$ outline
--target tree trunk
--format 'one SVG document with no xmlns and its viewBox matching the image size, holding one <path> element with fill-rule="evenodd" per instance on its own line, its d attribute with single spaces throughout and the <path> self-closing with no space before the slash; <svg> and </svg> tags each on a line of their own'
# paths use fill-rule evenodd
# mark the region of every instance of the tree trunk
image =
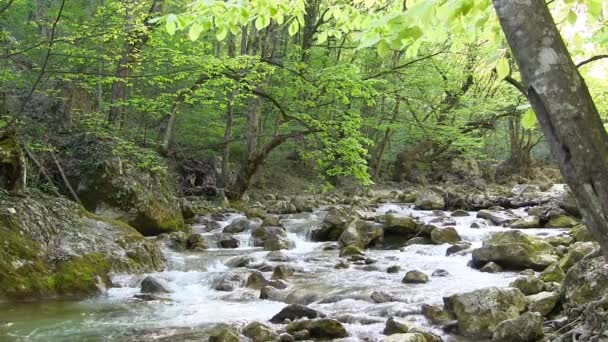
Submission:
<svg viewBox="0 0 608 342">
<path fill-rule="evenodd" d="M 228 90 L 227 106 L 226 111 L 226 124 L 224 136 L 224 145 L 221 169 L 221 179 L 222 187 L 225 188 L 230 182 L 230 142 L 232 139 L 232 131 L 234 110 L 232 102 L 234 97 L 235 90 Z M 234 58 L 236 54 L 235 37 L 230 33 L 228 43 L 228 54 L 230 58 Z"/>
<path fill-rule="evenodd" d="M 565 179 L 572 190 L 580 207 L 582 215 L 590 231 L 599 243 L 605 255 L 608 255 L 608 206 L 604 205 L 608 202 L 608 138 L 597 110 L 586 85 L 571 58 L 544 0 L 492 0 L 498 17 L 519 68 L 528 98 L 535 112 L 546 139 Z"/>
<path fill-rule="evenodd" d="M 123 125 L 125 121 L 125 114 L 123 105 L 119 102 L 126 100 L 127 94 L 127 83 L 126 78 L 128 77 L 130 66 L 135 60 L 136 56 L 147 42 L 155 26 L 149 20 L 159 15 L 162 9 L 165 0 L 153 0 L 147 16 L 144 20 L 145 26 L 145 30 L 132 30 L 133 15 L 129 10 L 130 3 L 125 3 L 127 23 L 125 29 L 127 37 L 120 61 L 118 63 L 115 75 L 117 79 L 111 84 L 110 101 L 110 108 L 107 119 L 111 123 L 116 126 Z"/>
</svg>

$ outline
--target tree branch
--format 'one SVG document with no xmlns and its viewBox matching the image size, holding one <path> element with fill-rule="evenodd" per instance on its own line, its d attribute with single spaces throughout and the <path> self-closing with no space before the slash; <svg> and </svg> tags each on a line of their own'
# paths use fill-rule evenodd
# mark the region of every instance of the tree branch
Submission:
<svg viewBox="0 0 608 342">
<path fill-rule="evenodd" d="M 401 69 L 406 68 L 414 64 L 431 58 L 441 54 L 445 52 L 449 48 L 445 47 L 439 51 L 426 56 L 421 57 L 405 63 L 401 65 L 382 71 L 370 76 L 365 77 L 363 80 L 367 80 L 379 77 L 393 72 Z"/>
<path fill-rule="evenodd" d="M 608 58 L 608 55 L 598 55 L 591 57 L 576 64 L 576 67 L 579 68 L 585 65 L 597 60 L 604 59 Z"/>
</svg>

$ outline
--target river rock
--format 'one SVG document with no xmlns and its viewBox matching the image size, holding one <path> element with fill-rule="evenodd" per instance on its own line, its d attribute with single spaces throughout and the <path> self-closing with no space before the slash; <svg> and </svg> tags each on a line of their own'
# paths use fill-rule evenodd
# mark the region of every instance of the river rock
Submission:
<svg viewBox="0 0 608 342">
<path fill-rule="evenodd" d="M 479 211 L 475 217 L 480 218 L 486 219 L 490 221 L 496 225 L 499 226 L 512 223 L 518 219 L 516 216 L 507 213 L 484 209 Z"/>
<path fill-rule="evenodd" d="M 448 314 L 443 308 L 436 306 L 427 304 L 423 304 L 421 308 L 423 316 L 428 319 L 431 323 L 436 324 L 444 324 L 451 320 L 450 319 Z"/>
<path fill-rule="evenodd" d="M 142 282 L 140 292 L 143 293 L 153 294 L 164 293 L 168 293 L 172 292 L 169 287 L 168 283 L 163 279 L 156 278 L 152 276 L 147 276 Z"/>
<path fill-rule="evenodd" d="M 241 339 L 238 333 L 232 328 L 226 327 L 222 327 L 224 328 L 219 328 L 212 332 L 209 338 L 209 342 L 239 342 L 242 340 Z"/>
<path fill-rule="evenodd" d="M 385 327 L 382 334 L 386 335 L 403 334 L 408 332 L 409 331 L 409 327 L 405 324 L 399 322 L 394 319 L 394 317 L 389 317 L 385 323 Z"/>
<path fill-rule="evenodd" d="M 427 283 L 429 280 L 428 276 L 424 273 L 420 271 L 414 270 L 407 272 L 403 279 L 402 280 L 403 283 L 410 284 L 414 284 Z"/>
<path fill-rule="evenodd" d="M 345 247 L 340 250 L 339 255 L 341 257 L 346 257 L 356 255 L 363 255 L 363 253 L 359 247 L 355 245 L 351 245 Z"/>
<path fill-rule="evenodd" d="M 403 334 L 395 334 L 388 336 L 382 340 L 385 342 L 428 342 L 428 341 L 424 334 L 418 333 L 407 333 Z"/>
<path fill-rule="evenodd" d="M 320 227 L 311 231 L 311 238 L 315 241 L 337 241 L 341 234 L 342 234 L 348 223 L 358 217 L 345 208 L 331 207 L 328 211 Z"/>
<path fill-rule="evenodd" d="M 454 254 L 459 254 L 464 251 L 468 250 L 471 246 L 470 242 L 462 241 L 457 243 L 456 243 L 447 248 L 446 252 L 446 256 L 448 256 Z"/>
<path fill-rule="evenodd" d="M 197 251 L 203 251 L 205 250 L 209 247 L 201 234 L 193 233 L 187 239 L 186 243 L 186 247 L 188 250 Z"/>
<path fill-rule="evenodd" d="M 234 234 L 241 233 L 243 232 L 251 229 L 251 223 L 248 219 L 242 218 L 243 219 L 238 219 L 233 222 L 224 228 L 223 231 L 225 233 Z"/>
<path fill-rule="evenodd" d="M 398 301 L 397 298 L 393 295 L 389 293 L 382 291 L 374 291 L 370 296 L 371 299 L 375 302 L 380 304 L 381 303 L 391 302 Z"/>
<path fill-rule="evenodd" d="M 274 341 L 279 337 L 272 329 L 265 325 L 259 322 L 251 322 L 244 327 L 242 331 L 243 335 L 249 338 L 253 342 L 265 342 Z"/>
<path fill-rule="evenodd" d="M 280 221 L 280 217 L 275 215 L 269 215 L 263 219 L 263 221 L 261 225 L 263 227 L 269 226 L 273 226 L 282 227 L 283 226 L 281 222 Z"/>
<path fill-rule="evenodd" d="M 245 282 L 241 274 L 231 273 L 227 273 L 219 276 L 214 279 L 212 283 L 212 289 L 219 291 L 224 291 L 228 292 L 233 291 L 237 288 L 243 286 Z"/>
<path fill-rule="evenodd" d="M 425 210 L 443 210 L 445 207 L 445 203 L 443 195 L 432 189 L 425 189 L 421 194 L 417 196 L 416 201 L 414 202 L 416 209 Z"/>
<path fill-rule="evenodd" d="M 562 285 L 562 292 L 565 306 L 569 308 L 599 300 L 608 295 L 608 264 L 598 250 L 591 253 L 572 266 L 567 272 Z"/>
<path fill-rule="evenodd" d="M 586 226 L 582 224 L 579 224 L 571 229 L 570 233 L 577 242 L 591 242 L 596 240 L 594 238 Z"/>
<path fill-rule="evenodd" d="M 454 243 L 461 241 L 461 237 L 460 236 L 454 227 L 448 227 L 446 228 L 436 228 L 431 231 L 431 239 L 433 242 L 435 244 Z"/>
<path fill-rule="evenodd" d="M 397 273 L 401 271 L 401 266 L 397 265 L 391 265 L 393 266 L 389 266 L 386 270 L 386 272 L 390 274 L 391 273 Z"/>
<path fill-rule="evenodd" d="M 518 289 L 525 295 L 531 295 L 536 294 L 544 290 L 544 282 L 541 280 L 533 276 L 523 276 L 518 278 L 510 284 L 510 286 Z"/>
<path fill-rule="evenodd" d="M 459 209 L 452 212 L 450 216 L 455 217 L 466 217 L 470 216 L 470 213 L 466 211 Z"/>
<path fill-rule="evenodd" d="M 364 249 L 374 242 L 383 240 L 384 232 L 382 226 L 372 221 L 366 221 L 359 219 L 355 219 L 349 223 L 340 236 L 338 240 L 342 246 L 356 245 Z"/>
<path fill-rule="evenodd" d="M 250 273 L 250 274 L 247 279 L 246 283 L 246 287 L 254 289 L 260 289 L 267 284 L 267 281 L 265 277 L 262 272 L 255 270 Z"/>
<path fill-rule="evenodd" d="M 495 273 L 502 272 L 502 267 L 494 262 L 488 262 L 482 267 L 480 269 L 481 272 L 490 273 Z"/>
<path fill-rule="evenodd" d="M 221 233 L 215 235 L 218 245 L 222 248 L 238 248 L 239 246 L 239 240 L 230 234 L 226 233 Z"/>
<path fill-rule="evenodd" d="M 260 246 L 267 250 L 272 251 L 284 249 L 291 249 L 295 248 L 295 243 L 289 239 L 288 240 L 287 234 L 284 228 L 277 226 L 263 226 L 259 227 L 255 227 L 252 231 L 252 236 L 254 240 L 254 246 Z"/>
<path fill-rule="evenodd" d="M 311 337 L 315 339 L 335 339 L 348 337 L 348 333 L 342 324 L 337 320 L 325 318 L 320 319 L 304 320 L 291 323 L 287 325 L 286 331 L 292 334 L 304 330 L 308 331 Z"/>
<path fill-rule="evenodd" d="M 444 302 L 447 311 L 457 319 L 459 332 L 464 336 L 478 338 L 487 338 L 491 336 L 501 322 L 508 319 L 516 318 L 527 308 L 528 300 L 518 289 L 512 288 L 500 288 L 493 287 L 454 295 L 444 298 Z"/>
<path fill-rule="evenodd" d="M 597 244 L 593 242 L 576 242 L 569 247 L 567 253 L 561 258 L 559 262 L 559 266 L 566 272 L 579 261 L 588 254 L 592 252 L 597 248 Z"/>
<path fill-rule="evenodd" d="M 512 228 L 524 229 L 533 228 L 537 228 L 541 227 L 540 220 L 539 216 L 530 215 L 522 218 L 521 217 L 508 225 Z"/>
<path fill-rule="evenodd" d="M 291 257 L 290 257 L 282 251 L 278 250 L 276 251 L 272 251 L 267 254 L 266 257 L 267 260 L 275 262 L 287 262 L 291 260 Z"/>
<path fill-rule="evenodd" d="M 506 320 L 499 324 L 492 336 L 492 342 L 511 342 L 515 341 L 528 342 L 539 341 L 544 337 L 543 326 L 544 321 L 542 316 L 537 313 L 527 312 L 516 318 L 507 320 Z"/>
<path fill-rule="evenodd" d="M 544 270 L 542 271 L 540 275 L 540 279 L 545 282 L 555 282 L 560 283 L 564 280 L 565 274 L 561 267 L 560 267 L 558 263 L 553 263 L 555 264 L 550 265 Z"/>
<path fill-rule="evenodd" d="M 165 262 L 161 250 L 155 242 L 146 239 L 132 227 L 122 222 L 105 219 L 86 211 L 79 205 L 66 199 L 36 193 L 25 196 L 0 196 L 0 300 L 34 299 L 39 296 L 46 297 L 61 295 L 90 295 L 100 292 L 99 285 L 110 284 L 110 273 L 140 273 L 160 271 L 164 268 Z"/>
<path fill-rule="evenodd" d="M 417 236 L 406 241 L 404 245 L 404 248 L 408 246 L 415 245 L 429 245 L 433 244 L 432 240 L 429 238 L 425 236 Z"/>
<path fill-rule="evenodd" d="M 554 217 L 549 220 L 545 225 L 545 227 L 556 228 L 570 228 L 575 226 L 579 223 L 576 220 L 569 216 L 565 215 L 559 215 L 561 216 Z"/>
<path fill-rule="evenodd" d="M 533 312 L 539 312 L 542 316 L 546 316 L 551 313 L 559 301 L 560 297 L 559 293 L 555 292 L 550 292 L 544 291 L 533 295 L 527 296 L 529 302 L 528 307 L 528 311 Z"/>
<path fill-rule="evenodd" d="M 397 216 L 391 213 L 387 213 L 378 217 L 376 217 L 376 221 L 384 224 L 385 234 L 391 234 L 405 236 L 410 236 L 417 233 L 417 224 L 411 217 L 405 216 Z"/>
<path fill-rule="evenodd" d="M 433 277 L 446 277 L 450 275 L 450 274 L 447 270 L 441 269 L 437 269 L 433 271 L 432 274 Z"/>
<path fill-rule="evenodd" d="M 532 268 L 538 270 L 542 270 L 559 259 L 555 248 L 541 239 L 527 235 L 516 230 L 494 233 L 487 239 L 483 243 L 482 247 L 474 250 L 472 254 L 474 266 L 480 267 L 491 261 L 495 262 L 503 267 L 514 269 L 519 269 Z"/>
<path fill-rule="evenodd" d="M 239 255 L 241 256 L 236 256 L 229 259 L 224 262 L 226 266 L 233 268 L 247 267 L 251 265 L 252 263 L 256 261 L 256 260 L 253 256 L 249 255 Z"/>
<path fill-rule="evenodd" d="M 294 269 L 285 265 L 276 265 L 274 269 L 272 275 L 272 279 L 285 279 L 290 276 L 294 274 Z"/>
</svg>

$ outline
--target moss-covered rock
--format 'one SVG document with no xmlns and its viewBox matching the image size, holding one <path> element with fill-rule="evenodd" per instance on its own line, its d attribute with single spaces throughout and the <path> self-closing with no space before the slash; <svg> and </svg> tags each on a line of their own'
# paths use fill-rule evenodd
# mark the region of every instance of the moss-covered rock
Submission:
<svg viewBox="0 0 608 342">
<path fill-rule="evenodd" d="M 310 337 L 317 339 L 334 339 L 347 337 L 348 333 L 344 327 L 339 321 L 333 319 L 323 318 L 322 319 L 306 320 L 298 321 L 291 323 L 287 326 L 287 332 L 291 334 L 305 330 L 309 332 Z"/>
<path fill-rule="evenodd" d="M 444 298 L 444 303 L 447 311 L 457 319 L 459 332 L 465 336 L 477 338 L 486 338 L 492 336 L 498 325 L 505 320 L 516 318 L 527 308 L 528 301 L 524 295 L 518 289 L 512 288 L 499 288 L 493 287 L 462 294 L 458 294 Z"/>
<path fill-rule="evenodd" d="M 492 336 L 492 342 L 533 341 L 539 341 L 544 337 L 543 326 L 544 321 L 542 316 L 537 313 L 527 312 L 516 318 L 504 321 L 498 325 Z"/>
<path fill-rule="evenodd" d="M 164 267 L 164 260 L 161 252 L 157 245 L 144 239 L 135 229 L 121 222 L 103 219 L 86 211 L 76 204 L 67 200 L 40 195 L 28 197 L 10 197 L 0 200 L 0 298 L 16 299 L 62 295 L 84 295 L 98 292 L 98 287 L 108 283 L 108 273 L 113 272 L 147 272 L 159 270 Z"/>
<path fill-rule="evenodd" d="M 85 208 L 105 218 L 123 221 L 135 228 L 144 235 L 153 235 L 180 230 L 185 226 L 182 214 L 168 170 L 168 165 L 153 151 L 144 149 L 116 140 L 103 140 L 87 135 L 74 134 L 63 148 L 61 158 L 69 178 Z"/>
<path fill-rule="evenodd" d="M 545 227 L 558 228 L 570 228 L 575 226 L 579 223 L 576 220 L 569 216 L 565 215 L 562 215 L 551 218 L 545 225 Z"/>
<path fill-rule="evenodd" d="M 560 267 L 558 263 L 554 263 L 556 264 L 549 265 L 546 269 L 542 271 L 540 275 L 540 279 L 545 282 L 553 282 L 560 283 L 564 280 L 565 274 L 561 267 Z"/>
<path fill-rule="evenodd" d="M 604 256 L 598 250 L 589 254 L 579 261 L 567 271 L 562 288 L 562 294 L 565 306 L 569 308 L 599 300 L 608 295 L 608 264 Z"/>
<path fill-rule="evenodd" d="M 445 207 L 445 202 L 443 197 L 441 193 L 435 190 L 430 188 L 423 191 L 416 199 L 414 203 L 417 209 L 426 210 L 443 210 Z"/>
<path fill-rule="evenodd" d="M 363 255 L 363 253 L 361 249 L 357 246 L 355 245 L 351 245 L 345 247 L 340 250 L 339 255 L 341 257 L 346 257 L 356 255 Z"/>
<path fill-rule="evenodd" d="M 374 242 L 380 241 L 383 239 L 384 233 L 383 228 L 378 224 L 371 221 L 365 221 L 360 219 L 356 219 L 349 223 L 338 239 L 342 246 L 356 245 L 364 249 Z"/>
<path fill-rule="evenodd" d="M 571 229 L 571 234 L 576 241 L 579 242 L 588 242 L 595 241 L 595 240 L 590 232 L 586 226 L 582 224 L 579 224 Z"/>
<path fill-rule="evenodd" d="M 431 231 L 431 239 L 434 244 L 452 243 L 452 244 L 460 242 L 462 239 L 454 227 L 448 227 L 444 228 L 436 228 Z"/>
</svg>

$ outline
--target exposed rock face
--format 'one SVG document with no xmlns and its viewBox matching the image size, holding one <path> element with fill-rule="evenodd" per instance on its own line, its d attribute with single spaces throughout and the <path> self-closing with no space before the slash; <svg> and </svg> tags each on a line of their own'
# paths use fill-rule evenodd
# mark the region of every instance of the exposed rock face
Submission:
<svg viewBox="0 0 608 342">
<path fill-rule="evenodd" d="M 608 264 L 605 259 L 598 250 L 593 252 L 581 260 L 568 270 L 562 286 L 562 293 L 565 306 L 569 308 L 599 300 L 608 295 Z"/>
<path fill-rule="evenodd" d="M 510 342 L 514 341 L 529 342 L 537 341 L 541 340 L 544 335 L 543 328 L 543 317 L 537 313 L 527 312 L 516 318 L 508 320 L 506 320 L 497 326 L 495 331 L 492 336 L 492 342 Z"/>
<path fill-rule="evenodd" d="M 87 151 L 87 160 L 73 159 L 69 156 L 62 156 L 64 168 L 85 208 L 105 218 L 123 221 L 135 228 L 144 235 L 157 235 L 163 233 L 181 230 L 184 225 L 181 209 L 175 194 L 175 190 L 167 172 L 162 170 L 157 172 L 145 171 L 139 165 L 138 156 L 132 155 L 127 151 L 123 151 L 121 143 L 101 141 L 91 136 L 83 135 L 74 135 L 68 143 L 71 149 L 77 148 L 81 151 Z M 154 152 L 148 151 L 161 166 L 165 163 Z M 115 156 L 116 151 L 121 151 L 121 158 Z"/>
<path fill-rule="evenodd" d="M 28 197 L 10 197 L 0 200 L 0 298 L 14 299 L 50 296 L 61 294 L 89 294 L 97 292 L 97 283 L 107 283 L 109 272 L 128 272 L 133 273 L 158 271 L 164 268 L 164 259 L 160 250 L 156 244 L 147 240 L 133 228 L 121 222 L 103 219 L 86 211 L 76 204 L 65 199 L 46 196 L 37 195 Z"/>
<path fill-rule="evenodd" d="M 448 312 L 457 319 L 459 332 L 465 336 L 477 338 L 486 338 L 491 337 L 499 324 L 508 319 L 517 318 L 521 312 L 525 311 L 528 303 L 527 299 L 518 289 L 512 288 L 500 288 L 492 287 L 462 294 L 458 294 L 444 298 L 444 303 Z"/>
<path fill-rule="evenodd" d="M 443 195 L 432 189 L 426 189 L 416 198 L 415 205 L 416 209 L 427 210 L 443 210 L 445 207 L 445 203 Z"/>
<path fill-rule="evenodd" d="M 557 261 L 558 257 L 556 249 L 548 243 L 538 238 L 527 235 L 519 231 L 513 230 L 514 231 L 499 232 L 495 233 L 489 238 L 484 241 L 482 247 L 473 251 L 473 263 L 476 267 L 480 267 L 491 261 L 495 262 L 503 267 L 511 269 L 522 269 L 531 268 L 537 270 L 542 270 Z"/>
</svg>

